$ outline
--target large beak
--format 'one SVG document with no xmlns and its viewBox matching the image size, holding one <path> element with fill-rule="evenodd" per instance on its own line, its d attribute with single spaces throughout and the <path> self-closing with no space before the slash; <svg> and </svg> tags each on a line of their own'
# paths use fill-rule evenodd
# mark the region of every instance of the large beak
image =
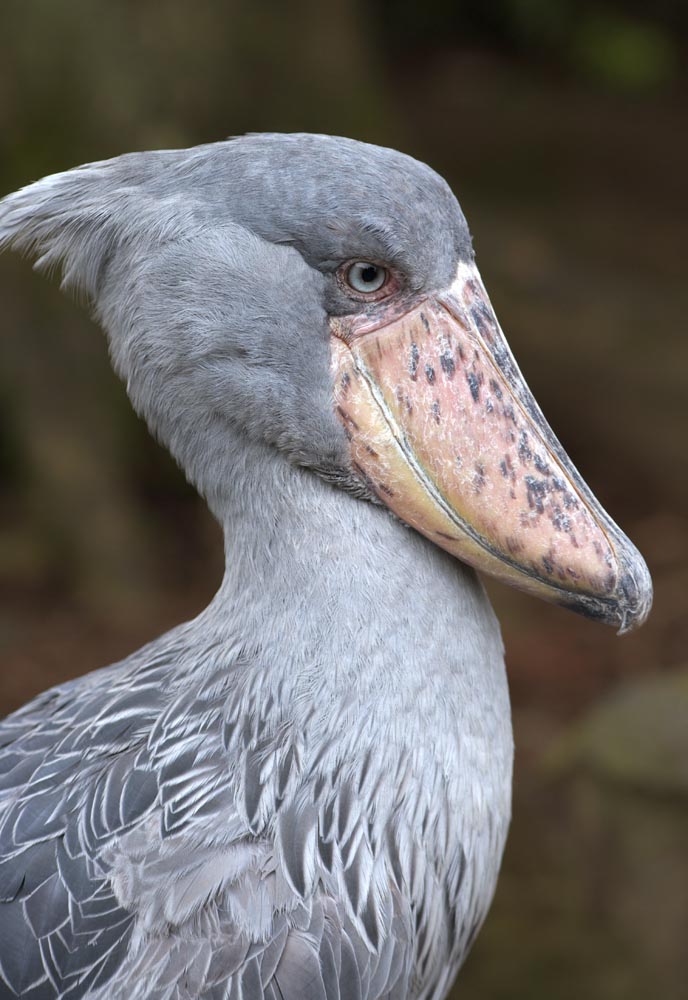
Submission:
<svg viewBox="0 0 688 1000">
<path fill-rule="evenodd" d="M 399 518 L 463 561 L 525 591 L 628 631 L 645 620 L 652 602 L 652 587 L 647 567 L 639 552 L 599 505 L 550 429 L 515 363 L 475 266 L 464 264 L 449 289 L 411 305 L 402 313 L 338 318 L 332 321 L 335 403 L 350 442 L 352 466 L 369 487 Z"/>
</svg>

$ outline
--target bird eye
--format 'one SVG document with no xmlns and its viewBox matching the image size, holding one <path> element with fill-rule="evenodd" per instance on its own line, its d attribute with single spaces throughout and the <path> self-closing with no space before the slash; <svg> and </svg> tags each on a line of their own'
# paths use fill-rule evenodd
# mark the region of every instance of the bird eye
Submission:
<svg viewBox="0 0 688 1000">
<path fill-rule="evenodd" d="M 346 281 L 354 290 L 360 293 L 373 293 L 378 291 L 384 286 L 388 279 L 389 273 L 385 268 L 375 263 L 364 261 L 359 261 L 350 265 L 346 273 Z"/>
</svg>

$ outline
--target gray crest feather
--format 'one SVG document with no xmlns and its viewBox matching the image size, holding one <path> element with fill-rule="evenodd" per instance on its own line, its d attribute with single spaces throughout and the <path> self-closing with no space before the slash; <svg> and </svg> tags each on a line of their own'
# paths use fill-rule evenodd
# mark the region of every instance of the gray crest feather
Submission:
<svg viewBox="0 0 688 1000">
<path fill-rule="evenodd" d="M 62 286 L 91 296 L 95 294 L 103 264 L 123 237 L 120 213 L 131 216 L 132 192 L 138 198 L 140 208 L 143 200 L 139 192 L 124 188 L 118 191 L 111 164 L 104 163 L 90 165 L 50 176 L 26 187 L 0 201 L 0 249 L 7 246 L 35 259 L 35 268 L 46 271 L 62 269 Z"/>
</svg>

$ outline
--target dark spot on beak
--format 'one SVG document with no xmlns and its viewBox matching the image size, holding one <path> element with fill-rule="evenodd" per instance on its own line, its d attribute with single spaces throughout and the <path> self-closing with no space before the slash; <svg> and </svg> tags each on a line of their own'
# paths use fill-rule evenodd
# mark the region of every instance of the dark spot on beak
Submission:
<svg viewBox="0 0 688 1000">
<path fill-rule="evenodd" d="M 562 511 L 560 507 L 556 506 L 553 510 L 552 515 L 552 522 L 555 529 L 564 532 L 569 533 L 571 529 L 571 522 L 567 515 Z"/>
<path fill-rule="evenodd" d="M 499 385 L 495 379 L 491 379 L 489 383 L 490 387 L 494 394 L 497 399 L 501 401 L 503 397 L 502 389 Z"/>
<path fill-rule="evenodd" d="M 500 471 L 504 478 L 511 478 L 512 482 L 515 481 L 516 475 L 514 471 L 509 453 L 505 454 L 503 459 L 500 463 Z"/>
<path fill-rule="evenodd" d="M 468 372 L 466 375 L 466 379 L 474 402 L 478 402 L 480 393 L 480 382 L 476 374 L 472 372 Z"/>
<path fill-rule="evenodd" d="M 477 329 L 484 340 L 491 344 L 493 342 L 495 327 L 490 311 L 484 303 L 480 302 L 470 309 L 470 314 Z"/>
<path fill-rule="evenodd" d="M 443 371 L 449 379 L 453 378 L 455 371 L 455 363 L 452 354 L 448 351 L 444 351 L 440 357 L 441 366 Z"/>
<path fill-rule="evenodd" d="M 537 471 L 544 475 L 549 475 L 551 471 L 550 468 L 542 456 L 536 453 L 535 452 L 534 459 L 534 464 Z"/>
<path fill-rule="evenodd" d="M 526 431 L 522 430 L 519 438 L 518 451 L 519 457 L 524 464 L 532 460 L 533 455 L 529 443 Z"/>
<path fill-rule="evenodd" d="M 419 350 L 415 342 L 411 344 L 408 368 L 411 379 L 415 381 L 419 362 Z"/>
<path fill-rule="evenodd" d="M 543 498 L 549 493 L 549 487 L 546 481 L 538 479 L 532 476 L 526 476 L 525 481 L 527 492 L 527 498 L 530 509 L 535 509 L 538 513 L 542 513 L 544 509 Z"/>
<path fill-rule="evenodd" d="M 562 498 L 565 508 L 569 510 L 574 509 L 578 507 L 578 499 L 570 492 L 566 482 L 554 476 L 551 481 L 551 488 L 562 494 Z"/>
</svg>

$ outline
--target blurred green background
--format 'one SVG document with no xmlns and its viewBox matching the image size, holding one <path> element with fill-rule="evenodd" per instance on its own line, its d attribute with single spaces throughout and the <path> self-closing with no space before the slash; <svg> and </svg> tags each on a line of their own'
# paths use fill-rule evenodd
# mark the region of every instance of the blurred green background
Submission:
<svg viewBox="0 0 688 1000">
<path fill-rule="evenodd" d="M 496 586 L 490 588 L 505 630 L 517 745 L 514 821 L 495 904 L 455 991 L 464 1000 L 622 1000 L 688 997 L 688 622 L 685 612 L 688 566 L 686 243 L 688 5 L 676 0 L 614 3 L 561 0 L 282 2 L 183 0 L 3 0 L 0 12 L 0 194 L 51 172 L 136 149 L 185 146 L 247 131 L 323 131 L 391 145 L 426 160 L 450 180 L 470 221 L 483 276 L 521 366 L 543 409 L 594 491 L 646 554 L 657 587 L 654 613 L 643 631 L 621 639 L 597 625 Z M 204 606 L 221 579 L 220 533 L 168 457 L 151 441 L 109 369 L 104 339 L 86 315 L 16 258 L 0 258 L 0 712 L 9 711 L 45 687 L 118 658 Z"/>
</svg>

